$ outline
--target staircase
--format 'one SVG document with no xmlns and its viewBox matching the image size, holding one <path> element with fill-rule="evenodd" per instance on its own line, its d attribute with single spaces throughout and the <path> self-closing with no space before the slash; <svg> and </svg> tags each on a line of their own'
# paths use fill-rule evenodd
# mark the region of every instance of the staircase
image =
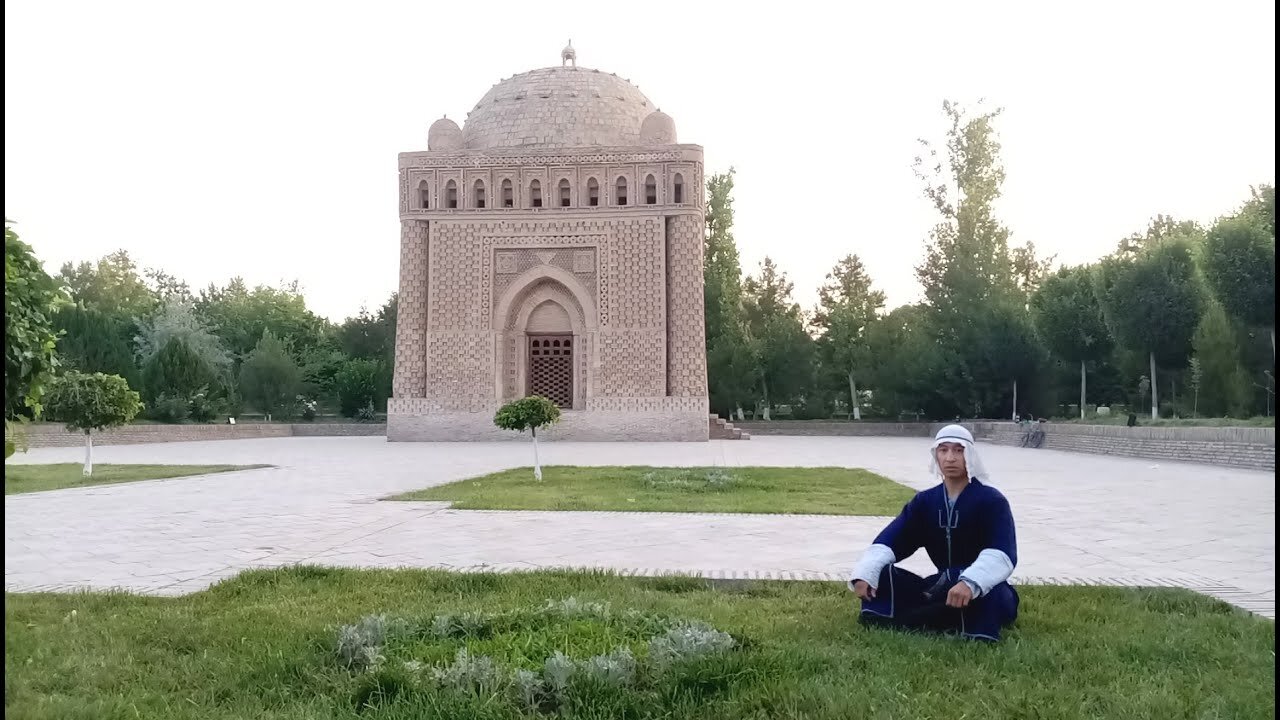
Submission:
<svg viewBox="0 0 1280 720">
<path fill-rule="evenodd" d="M 709 415 L 709 439 L 716 440 L 750 440 L 750 434 L 736 427 L 731 423 L 715 414 Z"/>
</svg>

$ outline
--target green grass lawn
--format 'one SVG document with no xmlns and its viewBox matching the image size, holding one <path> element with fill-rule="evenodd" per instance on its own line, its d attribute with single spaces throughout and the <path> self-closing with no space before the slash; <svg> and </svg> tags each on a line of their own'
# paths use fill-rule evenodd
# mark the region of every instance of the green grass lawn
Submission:
<svg viewBox="0 0 1280 720">
<path fill-rule="evenodd" d="M 5 594 L 5 718 L 171 718 L 176 720 L 361 718 L 368 719 L 662 718 L 684 720 L 903 718 L 1099 718 L 1150 719 L 1274 717 L 1274 624 L 1185 590 L 1023 586 L 1021 616 L 999 646 L 860 627 L 852 595 L 838 583 L 754 582 L 714 586 L 692 578 L 620 578 L 602 574 L 465 575 L 433 571 L 300 568 L 245 573 L 194 596 L 163 598 L 110 594 Z M 731 644 L 667 665 L 651 639 L 676 622 L 703 622 L 731 637 Z M 616 653 L 630 649 L 635 673 L 614 684 L 581 669 L 590 656 Z M 393 631 L 378 645 L 368 635 L 338 629 L 382 613 Z M 554 686 L 547 657 L 559 652 L 576 662 L 565 683 Z M 363 646 L 382 658 L 375 664 L 343 662 Z M 523 687 L 542 687 L 541 694 L 522 695 L 514 679 L 523 670 Z M 462 648 L 471 654 L 464 664 L 455 659 Z"/>
<path fill-rule="evenodd" d="M 866 470 L 839 468 L 778 468 L 754 467 L 709 468 L 600 467 L 545 466 L 543 482 L 535 482 L 531 468 L 519 468 L 393 496 L 391 500 L 449 500 L 459 509 L 706 512 L 871 515 L 896 515 L 915 491 Z"/>
<path fill-rule="evenodd" d="M 160 479 L 270 467 L 269 465 L 124 465 L 106 464 L 94 466 L 92 476 L 86 478 L 82 474 L 82 465 L 78 463 L 58 464 L 6 464 L 4 474 L 5 495 L 98 485 Z"/>
</svg>

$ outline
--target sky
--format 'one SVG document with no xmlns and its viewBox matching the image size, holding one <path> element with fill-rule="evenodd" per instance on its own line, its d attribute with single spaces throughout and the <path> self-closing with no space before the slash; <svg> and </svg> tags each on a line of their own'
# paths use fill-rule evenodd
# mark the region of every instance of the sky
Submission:
<svg viewBox="0 0 1280 720">
<path fill-rule="evenodd" d="M 803 3 L 679 2 L 326 2 L 111 2 L 5 1 L 5 215 L 51 270 L 126 248 L 141 266 L 164 269 L 198 288 L 239 275 L 251 284 L 299 281 L 311 309 L 334 320 L 379 307 L 396 288 L 398 274 L 397 153 L 426 149 L 427 127 L 443 114 L 461 120 L 493 83 L 522 71 L 559 64 L 560 49 L 572 38 L 579 64 L 627 77 L 676 122 L 680 142 L 704 146 L 707 175 L 735 167 L 735 232 L 746 273 L 769 255 L 795 283 L 795 299 L 809 309 L 827 272 L 844 254 L 858 254 L 892 307 L 919 299 L 915 274 L 935 216 L 911 168 L 921 138 L 944 142 L 943 99 L 1004 109 L 996 122 L 1007 178 L 997 210 L 1016 244 L 1030 241 L 1061 264 L 1091 262 L 1160 213 L 1207 222 L 1240 206 L 1252 187 L 1275 179 L 1275 7 L 1270 0 L 1020 2 Z"/>
</svg>

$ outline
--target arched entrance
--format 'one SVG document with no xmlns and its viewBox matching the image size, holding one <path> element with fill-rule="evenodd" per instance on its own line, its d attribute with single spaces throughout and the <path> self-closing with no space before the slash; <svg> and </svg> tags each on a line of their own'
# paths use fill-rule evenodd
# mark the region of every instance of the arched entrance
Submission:
<svg viewBox="0 0 1280 720">
<path fill-rule="evenodd" d="M 554 300 L 546 300 L 537 306 L 529 316 L 525 330 L 527 352 L 524 395 L 539 395 L 549 399 L 561 408 L 569 409 L 573 408 L 575 393 L 575 345 L 571 320 L 566 309 Z"/>
<path fill-rule="evenodd" d="M 573 275 L 553 266 L 543 265 L 526 272 L 512 282 L 495 307 L 494 321 L 501 357 L 498 367 L 497 388 L 499 399 L 504 401 L 535 394 L 549 398 L 563 409 L 583 409 L 589 392 L 589 350 L 595 331 L 594 305 L 590 296 Z"/>
</svg>

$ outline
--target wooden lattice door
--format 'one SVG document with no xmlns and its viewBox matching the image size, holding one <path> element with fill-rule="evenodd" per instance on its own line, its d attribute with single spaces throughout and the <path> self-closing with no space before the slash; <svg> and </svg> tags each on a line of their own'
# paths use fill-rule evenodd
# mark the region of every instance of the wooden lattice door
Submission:
<svg viewBox="0 0 1280 720">
<path fill-rule="evenodd" d="M 560 336 L 540 335 L 529 337 L 528 395 L 540 395 L 549 399 L 561 408 L 572 408 L 573 396 L 573 343 L 572 336 L 566 335 Z"/>
</svg>

